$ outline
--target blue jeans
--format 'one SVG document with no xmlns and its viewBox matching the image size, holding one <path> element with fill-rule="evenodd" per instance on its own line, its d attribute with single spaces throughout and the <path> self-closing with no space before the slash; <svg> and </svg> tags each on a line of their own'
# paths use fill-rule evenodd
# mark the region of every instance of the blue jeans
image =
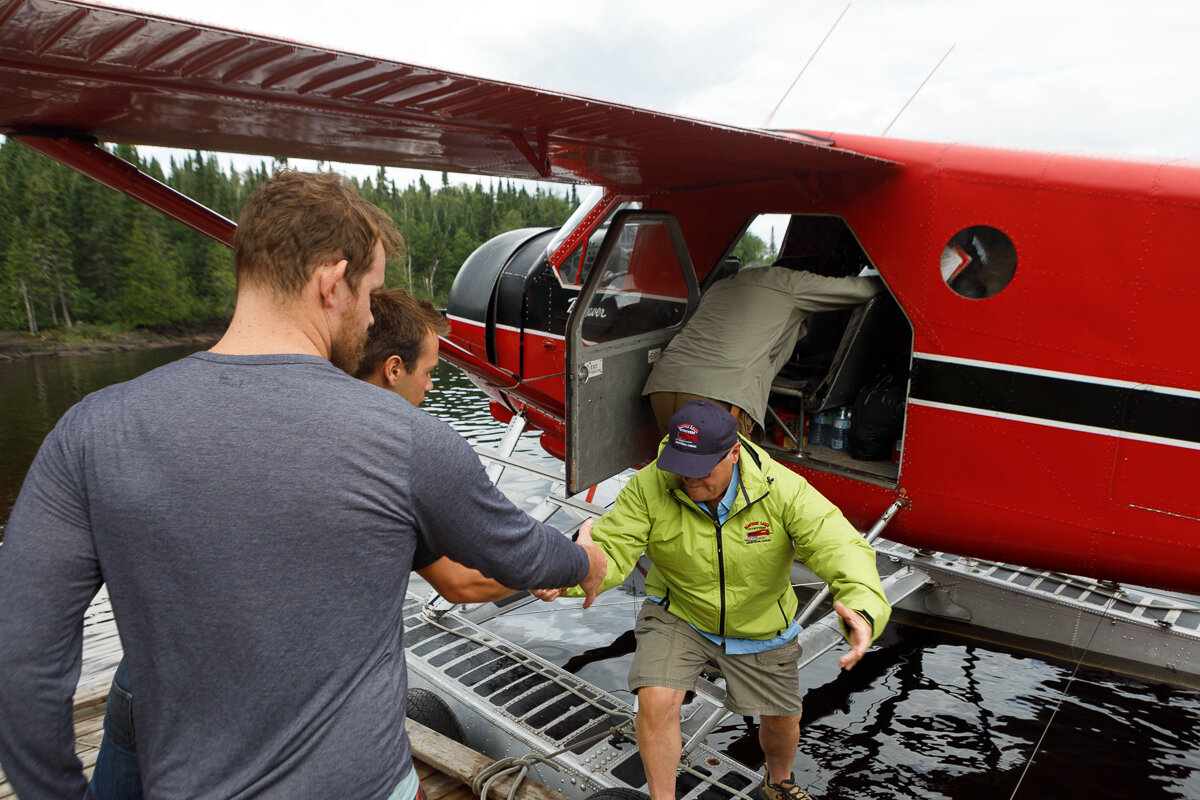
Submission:
<svg viewBox="0 0 1200 800">
<path fill-rule="evenodd" d="M 126 672 L 125 662 L 123 658 L 115 673 L 107 699 L 105 716 L 103 725 L 104 733 L 90 785 L 90 789 L 98 800 L 142 800 L 142 790 L 136 750 L 136 742 L 132 712 L 133 699 Z"/>
</svg>

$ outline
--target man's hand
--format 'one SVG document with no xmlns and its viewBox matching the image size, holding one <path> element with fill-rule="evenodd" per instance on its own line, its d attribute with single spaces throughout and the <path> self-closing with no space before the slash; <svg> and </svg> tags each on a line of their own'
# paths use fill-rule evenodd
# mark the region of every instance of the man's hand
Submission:
<svg viewBox="0 0 1200 800">
<path fill-rule="evenodd" d="M 843 621 L 849 631 L 850 650 L 839 658 L 839 668 L 850 670 L 865 655 L 872 641 L 872 626 L 865 618 L 855 611 L 849 609 L 840 602 L 835 602 L 834 608 Z"/>
<path fill-rule="evenodd" d="M 588 519 L 580 527 L 576 541 L 587 552 L 589 560 L 589 572 L 580 584 L 580 588 L 584 591 L 585 597 L 583 608 L 588 608 L 594 601 L 598 593 L 602 582 L 607 573 L 608 563 L 606 555 L 593 541 L 590 533 L 594 520 Z"/>
<path fill-rule="evenodd" d="M 585 593 L 585 601 L 582 608 L 588 608 L 597 596 L 599 588 L 607 572 L 607 557 L 593 541 L 590 534 L 594 520 L 588 519 L 580 526 L 575 542 L 584 548 L 589 560 L 589 572 L 579 586 Z M 530 594 L 543 601 L 551 602 L 564 595 L 567 588 L 556 588 L 554 589 L 531 589 Z"/>
</svg>

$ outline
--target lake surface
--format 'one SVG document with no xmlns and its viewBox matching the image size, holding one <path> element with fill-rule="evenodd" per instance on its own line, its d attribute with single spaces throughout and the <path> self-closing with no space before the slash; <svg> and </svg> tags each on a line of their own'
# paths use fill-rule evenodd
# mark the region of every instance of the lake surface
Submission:
<svg viewBox="0 0 1200 800">
<path fill-rule="evenodd" d="M 1200 798 L 1200 692 L 1141 680 L 1043 658 L 942 633 L 893 624 L 855 670 L 844 674 L 836 668 L 836 653 L 822 657 L 800 674 L 806 692 L 800 751 L 794 766 L 799 784 L 823 800 L 880 799 L 966 800 L 1138 798 Z M 169 349 L 0 363 L 0 522 L 6 521 L 24 475 L 43 437 L 67 408 L 87 393 L 187 354 L 192 348 Z M 502 618 L 495 629 L 518 643 L 621 696 L 629 696 L 623 683 L 632 641 L 622 634 L 632 622 L 639 600 L 612 591 L 588 611 L 548 606 Z M 474 444 L 497 444 L 504 432 L 488 414 L 486 399 L 456 370 L 442 364 L 424 408 L 448 420 Z M 709 740 L 750 765 L 761 763 L 754 728 L 735 716 Z M 537 446 L 535 436 L 525 435 L 517 451 L 555 465 Z M 563 629 L 583 644 L 583 652 L 561 645 Z"/>
</svg>

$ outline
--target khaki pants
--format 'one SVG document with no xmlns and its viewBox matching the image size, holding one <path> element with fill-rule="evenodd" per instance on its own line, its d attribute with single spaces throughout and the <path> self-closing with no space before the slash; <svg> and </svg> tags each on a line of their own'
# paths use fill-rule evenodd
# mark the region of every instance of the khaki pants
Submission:
<svg viewBox="0 0 1200 800">
<path fill-rule="evenodd" d="M 694 400 L 706 400 L 729 411 L 736 421 L 738 433 L 752 441 L 756 440 L 754 434 L 755 422 L 744 410 L 725 402 L 692 394 L 672 392 L 656 392 L 649 395 L 653 412 L 661 435 L 666 436 L 668 423 L 675 412 Z"/>
</svg>

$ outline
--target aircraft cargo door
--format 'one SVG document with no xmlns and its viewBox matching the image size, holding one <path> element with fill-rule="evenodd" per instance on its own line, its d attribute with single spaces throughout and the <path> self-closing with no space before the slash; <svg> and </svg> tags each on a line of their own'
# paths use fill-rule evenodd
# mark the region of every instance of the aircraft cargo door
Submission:
<svg viewBox="0 0 1200 800">
<path fill-rule="evenodd" d="M 566 386 L 567 426 L 566 477 L 568 494 L 575 494 L 631 466 L 654 459 L 659 436 L 648 402 L 640 394 L 654 361 L 698 303 L 699 292 L 694 270 L 676 219 L 665 213 L 634 210 L 615 214 L 592 271 L 587 276 L 567 322 L 567 365 Z"/>
</svg>

